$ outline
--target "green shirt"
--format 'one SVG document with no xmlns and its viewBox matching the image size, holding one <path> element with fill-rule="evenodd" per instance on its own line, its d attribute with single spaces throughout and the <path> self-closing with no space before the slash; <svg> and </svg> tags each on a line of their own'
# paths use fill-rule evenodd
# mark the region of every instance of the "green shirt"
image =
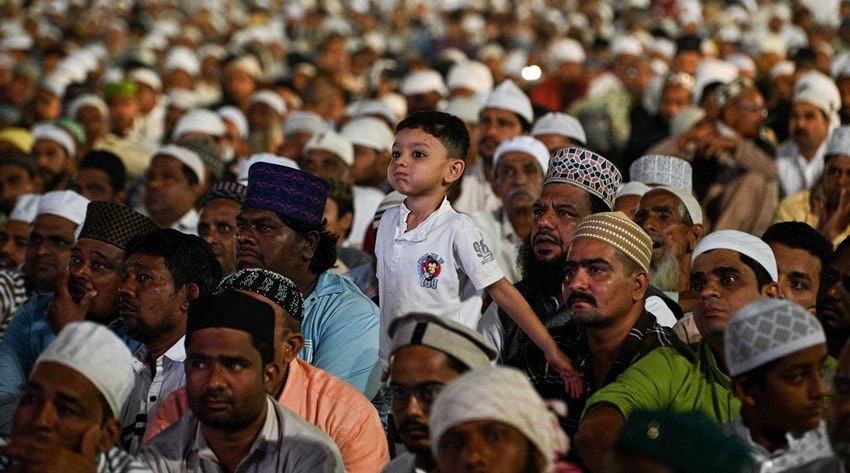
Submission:
<svg viewBox="0 0 850 473">
<path fill-rule="evenodd" d="M 606 404 L 617 409 L 626 418 L 637 408 L 659 410 L 686 411 L 701 410 L 720 424 L 731 422 L 739 412 L 742 403 L 734 395 L 730 378 L 719 369 L 715 356 L 704 340 L 693 344 L 682 346 L 666 346 L 655 349 L 626 370 L 612 383 L 600 389 L 588 399 L 585 414 L 596 405 Z"/>
</svg>

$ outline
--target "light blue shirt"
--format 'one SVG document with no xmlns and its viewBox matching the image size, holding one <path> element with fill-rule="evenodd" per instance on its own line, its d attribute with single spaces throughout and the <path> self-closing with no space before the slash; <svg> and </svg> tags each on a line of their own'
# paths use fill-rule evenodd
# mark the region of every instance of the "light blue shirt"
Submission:
<svg viewBox="0 0 850 473">
<path fill-rule="evenodd" d="M 301 359 L 346 381 L 363 393 L 368 399 L 372 399 L 380 389 L 380 368 L 378 358 L 380 319 L 378 307 L 349 280 L 335 274 L 328 270 L 319 275 L 316 287 L 305 299 L 305 315 L 302 324 L 302 332 L 305 338 L 305 344 L 299 355 Z"/>
</svg>

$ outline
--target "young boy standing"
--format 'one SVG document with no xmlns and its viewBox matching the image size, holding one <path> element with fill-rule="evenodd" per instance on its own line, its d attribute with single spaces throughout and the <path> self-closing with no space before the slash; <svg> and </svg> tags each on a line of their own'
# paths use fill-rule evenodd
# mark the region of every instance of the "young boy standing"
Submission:
<svg viewBox="0 0 850 473">
<path fill-rule="evenodd" d="M 826 390 L 823 369 L 827 358 L 826 339 L 820 323 L 802 307 L 791 301 L 778 299 L 763 299 L 745 306 L 733 316 L 724 333 L 724 343 L 726 362 L 736 396 L 741 400 L 742 406 L 739 414 L 728 427 L 746 444 L 761 473 L 780 472 L 833 454 L 823 418 Z"/>
<path fill-rule="evenodd" d="M 388 180 L 395 190 L 406 196 L 402 204 L 386 211 L 378 228 L 376 246 L 381 316 L 380 356 L 383 369 L 387 370 L 389 342 L 387 329 L 392 320 L 411 312 L 426 312 L 456 320 L 475 329 L 481 312 L 484 289 L 488 292 L 493 301 L 506 311 L 542 350 L 548 360 L 565 379 L 569 390 L 580 384 L 580 376 L 572 367 L 572 363 L 560 350 L 525 300 L 505 278 L 495 259 L 495 255 L 467 216 L 457 213 L 446 198 L 446 193 L 462 175 L 469 146 L 469 136 L 463 121 L 447 113 L 429 111 L 413 113 L 399 123 L 388 169 Z"/>
</svg>

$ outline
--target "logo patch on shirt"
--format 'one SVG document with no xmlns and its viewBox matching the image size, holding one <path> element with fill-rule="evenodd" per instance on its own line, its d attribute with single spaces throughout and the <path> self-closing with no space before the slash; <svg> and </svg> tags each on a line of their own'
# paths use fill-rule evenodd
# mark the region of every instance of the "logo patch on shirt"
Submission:
<svg viewBox="0 0 850 473">
<path fill-rule="evenodd" d="M 428 253 L 418 259 L 418 270 L 420 278 L 421 286 L 426 288 L 437 289 L 438 278 L 441 272 L 444 260 L 436 254 Z"/>
<path fill-rule="evenodd" d="M 483 239 L 473 243 L 473 248 L 481 262 L 482 265 L 493 261 L 495 257 L 492 251 Z"/>
</svg>

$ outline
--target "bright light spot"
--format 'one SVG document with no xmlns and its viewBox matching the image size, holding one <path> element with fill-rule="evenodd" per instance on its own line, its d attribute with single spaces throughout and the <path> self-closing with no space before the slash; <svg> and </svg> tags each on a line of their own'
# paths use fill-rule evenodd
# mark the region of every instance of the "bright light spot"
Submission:
<svg viewBox="0 0 850 473">
<path fill-rule="evenodd" d="M 535 81 L 540 79 L 542 75 L 542 69 L 537 65 L 527 66 L 522 68 L 521 72 L 521 76 L 524 80 L 529 81 Z"/>
</svg>

